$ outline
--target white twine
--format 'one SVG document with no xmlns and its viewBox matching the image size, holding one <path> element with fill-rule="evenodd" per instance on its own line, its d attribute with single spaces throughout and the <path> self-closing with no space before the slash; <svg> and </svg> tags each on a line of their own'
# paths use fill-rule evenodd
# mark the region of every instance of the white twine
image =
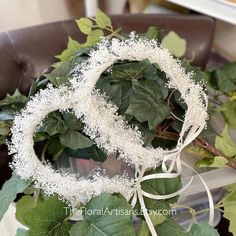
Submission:
<svg viewBox="0 0 236 236">
<path fill-rule="evenodd" d="M 174 178 L 180 175 L 182 170 L 180 156 L 181 151 L 199 135 L 206 125 L 207 113 L 207 98 L 201 85 L 193 82 L 191 73 L 187 73 L 181 66 L 180 62 L 172 57 L 168 51 L 160 46 L 153 40 L 149 41 L 144 38 L 138 38 L 132 33 L 129 39 L 123 40 L 113 39 L 109 41 L 104 39 L 92 52 L 87 61 L 75 67 L 73 77 L 70 81 L 71 87 L 48 88 L 41 91 L 32 98 L 20 114 L 16 116 L 12 129 L 12 139 L 9 145 L 10 154 L 14 154 L 12 166 L 17 175 L 24 179 L 32 178 L 36 187 L 40 188 L 48 194 L 56 193 L 63 199 L 75 206 L 80 202 L 85 203 L 91 198 L 105 192 L 120 192 L 128 200 L 132 198 L 132 206 L 139 199 L 140 204 L 149 228 L 152 235 L 157 235 L 146 208 L 143 197 L 155 199 L 167 199 L 178 195 L 191 184 L 191 181 L 179 191 L 166 195 L 154 195 L 141 190 L 141 182 L 149 179 Z M 187 106 L 185 117 L 176 148 L 172 150 L 165 150 L 158 148 L 143 147 L 143 142 L 141 133 L 137 127 L 131 128 L 124 119 L 117 114 L 117 107 L 113 104 L 107 102 L 104 96 L 99 93 L 94 87 L 102 72 L 119 60 L 134 60 L 141 61 L 146 59 L 157 64 L 165 72 L 169 80 L 167 87 L 178 90 Z M 76 179 L 70 175 L 62 176 L 48 165 L 43 165 L 37 158 L 33 148 L 33 136 L 36 128 L 49 113 L 58 109 L 65 110 L 72 109 L 75 115 L 85 123 L 84 132 L 109 154 L 118 152 L 120 159 L 127 163 L 135 166 L 135 178 L 130 180 L 125 176 L 117 176 L 110 178 L 103 176 L 94 176 L 93 181 L 82 178 Z M 164 173 L 143 176 L 146 169 L 154 168 L 161 165 Z M 210 206 L 210 224 L 213 217 L 214 209 L 212 199 L 208 193 Z M 210 193 L 206 183 L 202 180 L 207 192 Z M 177 173 L 171 173 L 175 168 Z"/>
</svg>

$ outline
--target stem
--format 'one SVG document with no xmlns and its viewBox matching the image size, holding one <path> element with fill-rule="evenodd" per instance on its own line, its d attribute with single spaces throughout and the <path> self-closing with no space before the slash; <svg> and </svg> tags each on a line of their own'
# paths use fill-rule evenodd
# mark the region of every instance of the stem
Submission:
<svg viewBox="0 0 236 236">
<path fill-rule="evenodd" d="M 228 161 L 227 165 L 233 168 L 234 169 L 236 169 L 236 162 L 233 160 L 232 160 L 227 156 L 219 150 L 215 148 L 215 147 L 211 145 L 206 141 L 200 138 L 198 138 L 194 140 L 194 143 L 198 146 L 202 147 L 203 148 L 212 154 L 216 156 L 221 156 L 227 159 Z"/>
<path fill-rule="evenodd" d="M 44 162 L 45 160 L 45 154 L 49 144 L 49 140 L 48 139 L 43 147 L 41 155 L 41 161 Z"/>
</svg>

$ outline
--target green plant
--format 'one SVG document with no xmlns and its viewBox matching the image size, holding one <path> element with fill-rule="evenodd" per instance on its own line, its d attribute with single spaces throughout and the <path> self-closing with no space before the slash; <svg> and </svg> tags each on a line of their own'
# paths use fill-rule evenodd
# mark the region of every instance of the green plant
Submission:
<svg viewBox="0 0 236 236">
<path fill-rule="evenodd" d="M 157 64 L 152 64 L 147 60 L 141 61 L 119 61 L 103 72 L 96 86 L 101 92 L 106 94 L 108 100 L 112 101 L 118 108 L 118 113 L 126 117 L 129 124 L 137 125 L 143 134 L 145 146 L 170 148 L 175 145 L 182 125 L 182 120 L 187 106 L 180 100 L 180 94 L 176 91 L 168 89 L 165 85 L 167 78 Z M 134 229 L 131 222 L 132 215 L 128 214 L 123 217 L 118 217 L 114 214 L 102 216 L 90 217 L 82 210 L 83 220 L 72 225 L 70 219 L 72 213 L 66 211 L 68 206 L 55 197 L 49 198 L 37 190 L 13 176 L 10 180 L 6 182 L 0 194 L 0 199 L 4 203 L 0 207 L 0 219 L 2 217 L 9 205 L 14 199 L 17 193 L 25 191 L 25 195 L 17 202 L 17 220 L 31 229 L 27 232 L 19 228 L 19 235 L 33 235 L 43 232 L 47 235 L 112 235 L 116 232 L 120 232 L 120 235 L 138 235 L 142 236 L 149 235 L 148 227 L 140 214 L 140 206 L 136 204 L 137 214 L 143 222 L 141 227 Z M 194 71 L 194 80 L 205 79 L 205 85 L 209 90 L 210 103 L 209 107 L 210 115 L 221 111 L 227 124 L 222 134 L 217 134 L 211 126 L 200 135 L 188 149 L 188 151 L 197 155 L 199 159 L 196 163 L 196 167 L 220 168 L 226 165 L 236 168 L 235 160 L 236 146 L 227 133 L 227 127 L 236 128 L 234 117 L 236 102 L 235 94 L 236 88 L 235 63 L 231 63 L 225 66 L 211 70 L 203 71 L 196 67 L 192 67 L 186 59 L 182 58 L 182 65 L 188 71 Z M 70 38 L 66 49 L 60 55 L 56 56 L 60 61 L 54 64 L 50 73 L 44 74 L 32 85 L 28 98 L 17 91 L 0 101 L 0 144 L 4 144 L 9 136 L 10 128 L 15 114 L 21 110 L 27 102 L 29 98 L 49 84 L 57 87 L 68 82 L 75 64 L 81 63 L 89 57 L 89 53 L 99 41 L 101 36 L 122 38 L 127 36 L 120 29 L 116 30 L 112 27 L 111 20 L 103 12 L 99 11 L 95 19 L 82 18 L 76 22 L 82 33 L 87 35 L 86 42 L 80 43 Z M 35 142 L 44 145 L 40 154 L 41 160 L 49 160 L 54 163 L 62 154 L 76 158 L 91 159 L 98 161 L 106 161 L 106 154 L 92 140 L 83 133 L 83 123 L 75 117 L 72 113 L 55 111 L 49 114 L 46 118 L 42 126 L 37 129 L 34 138 Z M 160 215 L 151 217 L 158 235 L 218 235 L 216 231 L 207 224 L 193 224 L 189 232 L 185 232 L 181 226 L 177 224 L 171 215 Z M 157 27 L 150 27 L 145 35 L 149 39 L 154 39 L 161 43 L 176 57 L 183 57 L 186 50 L 186 41 L 178 36 L 174 31 L 163 37 L 162 30 Z M 131 209 L 130 204 L 122 196 L 104 193 L 100 196 L 93 198 L 84 206 L 78 206 L 78 208 L 88 209 L 107 208 L 115 210 L 122 208 L 127 211 Z M 170 181 L 162 179 L 146 181 L 144 188 L 151 189 L 153 193 L 161 194 L 166 193 L 173 193 L 181 188 L 181 182 L 180 177 Z M 176 206 L 177 198 L 159 201 L 144 198 L 145 203 L 149 211 L 170 209 Z M 207 137 L 212 134 L 216 135 L 215 144 L 208 143 Z M 226 200 L 222 200 L 216 207 L 226 207 Z M 231 217 L 225 213 L 226 217 L 230 219 L 232 226 L 236 216 Z M 190 208 L 193 218 L 200 213 Z M 35 223 L 34 218 L 41 219 L 40 223 Z M 155 169 L 152 173 L 158 173 L 161 169 Z M 233 226 L 229 230 L 235 233 Z M 57 224 L 52 220 L 56 217 Z"/>
</svg>

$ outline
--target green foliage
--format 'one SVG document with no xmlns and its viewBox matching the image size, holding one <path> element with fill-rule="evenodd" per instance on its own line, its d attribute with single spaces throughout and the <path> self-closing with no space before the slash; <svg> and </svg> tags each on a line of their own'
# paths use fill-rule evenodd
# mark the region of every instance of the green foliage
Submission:
<svg viewBox="0 0 236 236">
<path fill-rule="evenodd" d="M 201 222 L 203 223 L 200 223 L 192 225 L 191 229 L 190 230 L 186 235 L 187 236 L 219 236 L 219 234 L 216 229 L 215 229 L 206 223 L 205 222 Z"/>
<path fill-rule="evenodd" d="M 211 164 L 210 166 L 209 164 L 209 167 L 216 168 L 220 168 L 225 166 L 228 162 L 228 160 L 224 157 L 220 156 L 216 156 Z"/>
<path fill-rule="evenodd" d="M 224 207 L 224 213 L 223 217 L 229 220 L 230 223 L 229 228 L 229 232 L 230 232 L 235 236 L 236 234 L 236 223 L 235 225 L 236 219 L 236 186 L 235 184 L 225 188 L 227 191 L 227 192 L 222 200 L 221 200 L 219 205 L 222 207 Z"/>
<path fill-rule="evenodd" d="M 145 36 L 146 36 L 146 38 L 150 40 L 154 39 L 158 41 L 159 43 L 161 40 L 161 29 L 158 27 L 152 26 L 150 27 L 149 27 L 147 32 Z"/>
<path fill-rule="evenodd" d="M 132 83 L 132 87 L 134 91 L 134 94 L 131 99 L 130 104 L 127 110 L 126 109 L 126 114 L 133 115 L 138 121 L 143 122 L 148 121 L 149 129 L 151 130 L 155 129 L 157 125 L 161 123 L 170 113 L 169 107 L 167 105 L 164 101 L 165 97 L 165 95 L 161 89 L 160 85 L 155 81 L 145 80 L 147 81 L 135 81 Z"/>
<path fill-rule="evenodd" d="M 217 89 L 222 92 L 228 93 L 236 90 L 236 62 L 231 62 L 233 63 L 229 63 L 219 68 L 218 68 L 211 73 L 212 74 L 211 81 L 210 79 L 211 84 L 215 84 Z"/>
<path fill-rule="evenodd" d="M 66 61 L 64 62 L 62 62 L 60 66 L 53 69 L 51 73 L 45 75 L 48 80 L 54 85 L 57 87 L 68 82 L 68 75 L 70 71 L 70 62 Z"/>
<path fill-rule="evenodd" d="M 184 230 L 182 227 L 171 218 L 168 219 L 163 222 L 164 223 L 158 224 L 155 226 L 155 230 L 156 230 L 158 236 L 165 236 L 169 235 L 178 236 L 183 236 L 185 235 Z"/>
<path fill-rule="evenodd" d="M 112 27 L 110 18 L 104 13 L 100 10 L 98 10 L 96 16 L 96 22 L 99 28 L 100 27 L 101 29 L 105 29 L 107 27 Z"/>
<path fill-rule="evenodd" d="M 55 57 L 61 60 L 59 61 L 66 62 L 72 60 L 76 54 L 76 52 L 80 49 L 81 49 L 82 46 L 78 42 L 74 40 L 70 37 L 69 36 L 67 47 L 67 49 L 66 49 L 59 55 Z"/>
<path fill-rule="evenodd" d="M 75 150 L 85 148 L 90 147 L 95 144 L 94 143 L 93 141 L 81 133 L 77 131 L 73 130 L 68 130 L 66 133 L 62 134 L 60 134 L 60 141 L 63 146 L 68 147 L 71 149 Z"/>
<path fill-rule="evenodd" d="M 24 196 L 17 202 L 16 209 L 16 215 L 15 213 L 16 218 L 21 224 L 26 225 L 25 221 L 24 223 L 24 219 L 23 217 L 26 212 L 27 214 L 27 211 L 37 206 L 38 200 L 31 196 Z"/>
<path fill-rule="evenodd" d="M 227 157 L 234 157 L 236 154 L 236 146 L 233 142 L 228 133 L 228 128 L 226 125 L 221 135 L 216 137 L 215 144 L 216 148 L 223 152 Z"/>
<path fill-rule="evenodd" d="M 0 192 L 0 222 L 1 220 L 8 208 L 11 203 L 16 199 L 16 195 L 19 193 L 21 193 L 29 186 L 29 182 L 26 182 L 22 180 L 17 176 L 13 174 L 13 175 L 10 179 L 5 182 Z"/>
<path fill-rule="evenodd" d="M 72 225 L 68 222 L 69 212 L 66 208 L 69 207 L 65 203 L 60 200 L 55 196 L 42 201 L 38 201 L 37 206 L 24 210 L 20 212 L 21 216 L 20 217 L 24 223 L 29 229 L 27 236 L 44 235 L 53 236 L 57 235 L 58 236 L 69 236 L 69 231 Z"/>
<path fill-rule="evenodd" d="M 222 110 L 223 116 L 224 114 L 225 119 L 230 127 L 235 128 L 236 128 L 236 118 L 235 120 L 236 114 L 236 102 L 235 100 L 233 101 L 229 101 L 225 103 L 224 104 Z"/>
<path fill-rule="evenodd" d="M 93 159 L 93 160 L 102 162 L 106 160 L 107 159 L 107 155 L 102 151 L 104 150 L 99 149 L 96 145 L 92 145 L 91 147 L 76 149 L 78 150 L 74 150 L 67 148 L 66 147 L 65 151 L 69 156 L 78 158 L 87 159 Z"/>
<path fill-rule="evenodd" d="M 135 236 L 135 232 L 131 222 L 131 217 L 130 213 L 131 207 L 123 197 L 120 197 L 106 193 L 104 193 L 99 196 L 93 198 L 87 203 L 83 212 L 83 216 L 84 220 L 80 221 L 73 225 L 70 232 L 70 236 L 100 236 L 104 235 L 111 236 L 109 235 L 126 236 Z M 95 214 L 87 214 L 91 211 L 95 211 Z M 119 214 L 119 212 L 123 212 L 123 214 Z"/>
<path fill-rule="evenodd" d="M 187 44 L 186 40 L 182 38 L 177 34 L 175 32 L 171 31 L 162 39 L 162 45 L 169 50 L 171 54 L 172 54 L 176 57 L 180 57 L 184 56 L 185 52 L 186 52 Z"/>
<path fill-rule="evenodd" d="M 88 36 L 87 39 L 86 46 L 92 46 L 100 41 L 100 37 L 104 36 L 104 35 L 103 31 L 99 29 L 96 29 L 92 31 L 91 32 Z"/>
<path fill-rule="evenodd" d="M 154 227 L 159 224 L 162 224 L 166 219 L 166 217 L 162 215 L 156 214 L 150 214 L 149 216 L 151 220 Z M 139 236 L 151 236 L 151 235 L 150 231 L 146 222 L 144 221 L 142 224 L 139 234 Z"/>
<path fill-rule="evenodd" d="M 93 23 L 90 19 L 86 18 L 81 18 L 78 20 L 76 20 L 76 22 L 81 32 L 85 34 L 90 34 L 92 30 Z"/>
<path fill-rule="evenodd" d="M 65 133 L 68 129 L 68 128 L 65 124 L 62 118 L 62 115 L 58 112 L 53 112 L 49 114 L 44 121 L 42 126 L 37 130 L 41 132 L 45 132 L 47 133 L 51 136 L 52 136 L 58 133 Z"/>
</svg>

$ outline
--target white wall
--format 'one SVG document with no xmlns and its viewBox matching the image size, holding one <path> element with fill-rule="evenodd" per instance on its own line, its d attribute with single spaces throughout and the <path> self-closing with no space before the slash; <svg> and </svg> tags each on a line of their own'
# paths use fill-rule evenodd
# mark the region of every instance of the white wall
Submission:
<svg viewBox="0 0 236 236">
<path fill-rule="evenodd" d="M 0 0 L 0 32 L 6 31 L 19 28 L 50 22 L 60 20 L 71 19 L 70 14 L 65 0 Z"/>
</svg>

